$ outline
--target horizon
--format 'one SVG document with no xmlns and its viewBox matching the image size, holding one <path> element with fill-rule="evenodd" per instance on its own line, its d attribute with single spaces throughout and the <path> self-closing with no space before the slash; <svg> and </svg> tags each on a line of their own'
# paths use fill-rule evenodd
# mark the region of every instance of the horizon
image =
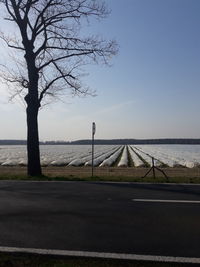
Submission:
<svg viewBox="0 0 200 267">
<path fill-rule="evenodd" d="M 92 123 L 94 120 L 97 126 L 96 139 L 133 139 L 126 136 L 132 136 L 136 139 L 197 139 L 200 131 L 199 117 L 200 79 L 200 37 L 199 33 L 200 21 L 199 13 L 200 5 L 200 0 L 126 0 L 125 5 L 123 0 L 106 0 L 107 5 L 112 11 L 108 18 L 98 21 L 92 20 L 89 26 L 83 28 L 83 33 L 88 35 L 99 34 L 107 39 L 115 38 L 119 45 L 119 53 L 112 61 L 112 67 L 106 67 L 99 65 L 86 66 L 85 71 L 90 75 L 83 77 L 83 83 L 97 91 L 97 97 L 62 97 L 62 101 L 52 104 L 41 109 L 39 113 L 39 129 L 40 141 L 90 139 Z M 8 102 L 9 94 L 1 83 L 0 111 L 3 115 L 1 119 L 1 126 L 0 139 L 6 138 L 19 140 L 26 139 L 26 121 L 25 106 L 16 101 L 12 104 Z M 9 29 L 10 22 L 0 19 L 2 27 L 5 31 Z M 0 50 L 5 55 L 4 47 L 1 41 Z"/>
<path fill-rule="evenodd" d="M 112 138 L 94 138 L 94 141 L 117 141 L 124 140 L 147 141 L 153 141 L 175 140 L 200 140 L 200 136 L 199 138 L 169 138 L 165 137 L 167 138 Z M 75 142 L 88 141 L 90 142 L 92 139 L 87 138 L 89 139 L 84 139 L 66 140 L 40 140 L 41 143 L 50 142 L 60 142 L 71 143 Z M 24 139 L 0 139 L 0 142 L 5 141 L 5 142 L 10 141 L 22 142 L 26 142 L 28 140 Z"/>
</svg>

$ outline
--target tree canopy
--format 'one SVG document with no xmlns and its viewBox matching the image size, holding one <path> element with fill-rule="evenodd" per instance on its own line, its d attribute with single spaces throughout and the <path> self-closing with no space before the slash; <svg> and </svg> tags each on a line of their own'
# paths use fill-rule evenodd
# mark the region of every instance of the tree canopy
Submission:
<svg viewBox="0 0 200 267">
<path fill-rule="evenodd" d="M 109 13 L 104 2 L 93 0 L 1 0 L 5 7 L 8 15 L 6 19 L 11 22 L 14 22 L 20 34 L 14 36 L 10 36 L 5 33 L 1 34 L 1 38 L 6 42 L 9 47 L 23 53 L 24 57 L 17 58 L 17 69 L 6 71 L 3 68 L 3 77 L 9 83 L 14 83 L 15 93 L 23 96 L 27 96 L 27 90 L 29 87 L 29 75 L 35 67 L 39 75 L 38 84 L 38 99 L 41 105 L 44 96 L 54 97 L 65 89 L 71 89 L 72 94 L 82 94 L 89 93 L 87 86 L 83 86 L 81 80 L 81 76 L 83 72 L 82 66 L 91 62 L 107 64 L 112 56 L 116 54 L 117 50 L 117 46 L 115 40 L 107 41 L 97 36 L 84 36 L 81 32 L 81 28 L 84 20 L 89 21 L 90 17 L 105 18 Z M 31 60 L 35 62 L 27 63 Z"/>
</svg>

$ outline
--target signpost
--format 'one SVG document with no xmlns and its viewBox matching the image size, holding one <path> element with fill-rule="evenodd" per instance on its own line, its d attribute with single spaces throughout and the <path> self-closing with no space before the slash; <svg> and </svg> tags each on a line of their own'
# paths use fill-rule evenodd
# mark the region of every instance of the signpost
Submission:
<svg viewBox="0 0 200 267">
<path fill-rule="evenodd" d="M 92 176 L 93 178 L 94 168 L 94 136 L 96 132 L 96 125 L 94 121 L 92 124 Z"/>
</svg>

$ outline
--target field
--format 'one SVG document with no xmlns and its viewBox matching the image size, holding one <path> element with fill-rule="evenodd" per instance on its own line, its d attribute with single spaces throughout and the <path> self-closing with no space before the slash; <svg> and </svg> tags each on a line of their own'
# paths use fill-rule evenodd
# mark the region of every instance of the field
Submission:
<svg viewBox="0 0 200 267">
<path fill-rule="evenodd" d="M 131 145 L 124 146 L 110 145 L 95 145 L 94 162 L 94 167 L 129 167 L 140 168 L 152 166 L 152 159 L 153 157 L 155 166 L 162 168 L 170 167 L 173 168 L 177 168 L 186 167 L 191 169 L 200 167 L 200 145 L 139 145 L 135 146 Z M 42 166 L 56 166 L 79 167 L 81 166 L 88 167 L 92 164 L 91 146 L 85 145 L 40 145 L 41 157 L 41 162 Z M 26 146 L 0 146 L 0 165 L 5 166 L 27 166 Z"/>
<path fill-rule="evenodd" d="M 95 146 L 94 161 L 94 176 L 92 180 L 121 181 L 150 181 L 153 174 L 149 173 L 147 178 L 142 178 L 152 166 L 152 156 L 154 159 L 155 166 L 159 167 L 167 175 L 168 179 L 164 177 L 162 172 L 156 170 L 155 174 L 157 180 L 152 181 L 171 182 L 187 182 L 200 183 L 200 145 L 142 145 L 132 146 L 100 145 Z M 91 180 L 91 151 L 91 146 L 85 145 L 44 145 L 40 147 L 41 153 L 41 162 L 43 170 L 43 174 L 49 179 L 54 178 L 61 179 L 76 179 Z M 26 179 L 26 146 L 0 146 L 0 179 L 11 179 L 19 177 Z"/>
</svg>

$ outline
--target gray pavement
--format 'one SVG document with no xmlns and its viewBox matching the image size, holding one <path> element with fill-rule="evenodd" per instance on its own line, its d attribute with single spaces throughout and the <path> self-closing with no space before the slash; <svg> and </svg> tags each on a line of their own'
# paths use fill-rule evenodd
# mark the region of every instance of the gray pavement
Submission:
<svg viewBox="0 0 200 267">
<path fill-rule="evenodd" d="M 193 185 L 143 184 L 83 182 L 28 182 L 0 181 L 0 246 L 14 247 L 67 250 L 100 252 L 121 253 L 183 257 L 195 257 L 200 258 L 200 185 Z"/>
</svg>

